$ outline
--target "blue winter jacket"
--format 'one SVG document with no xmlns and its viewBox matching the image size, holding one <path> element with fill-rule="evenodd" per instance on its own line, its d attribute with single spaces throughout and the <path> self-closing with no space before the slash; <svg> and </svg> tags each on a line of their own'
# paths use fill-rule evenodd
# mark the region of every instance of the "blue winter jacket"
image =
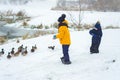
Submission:
<svg viewBox="0 0 120 80">
<path fill-rule="evenodd" d="M 92 41 L 95 43 L 101 40 L 102 35 L 102 31 L 100 23 L 96 23 L 95 26 L 96 29 L 93 29 L 88 32 L 94 37 L 92 37 Z"/>
<path fill-rule="evenodd" d="M 101 26 L 100 23 L 96 23 L 95 26 L 96 29 L 93 29 L 88 32 L 91 34 L 93 37 L 98 37 L 101 38 L 102 37 L 102 29 L 101 29 Z M 96 30 L 97 29 L 97 30 Z"/>
</svg>

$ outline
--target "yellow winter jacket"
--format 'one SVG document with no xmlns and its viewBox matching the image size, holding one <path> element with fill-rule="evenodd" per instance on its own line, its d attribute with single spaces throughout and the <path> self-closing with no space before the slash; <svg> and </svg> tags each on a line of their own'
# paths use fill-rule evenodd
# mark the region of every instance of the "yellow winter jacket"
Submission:
<svg viewBox="0 0 120 80">
<path fill-rule="evenodd" d="M 59 38 L 60 43 L 63 45 L 70 45 L 71 44 L 70 35 L 69 28 L 68 30 L 67 26 L 63 25 L 64 26 L 60 26 L 58 30 L 58 35 L 57 33 L 56 38 Z M 67 24 L 69 23 L 65 20 L 62 22 Z"/>
</svg>

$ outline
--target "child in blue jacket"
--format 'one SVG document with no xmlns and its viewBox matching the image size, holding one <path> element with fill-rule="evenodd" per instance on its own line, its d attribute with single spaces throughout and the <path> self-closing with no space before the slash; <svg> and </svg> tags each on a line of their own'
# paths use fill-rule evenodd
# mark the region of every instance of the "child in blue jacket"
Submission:
<svg viewBox="0 0 120 80">
<path fill-rule="evenodd" d="M 91 54 L 95 53 L 99 53 L 99 47 L 101 42 L 102 34 L 103 34 L 102 31 L 101 26 L 99 21 L 97 21 L 97 22 L 92 30 L 89 31 L 89 32 L 92 36 L 92 43 L 90 48 L 90 52 Z"/>
</svg>

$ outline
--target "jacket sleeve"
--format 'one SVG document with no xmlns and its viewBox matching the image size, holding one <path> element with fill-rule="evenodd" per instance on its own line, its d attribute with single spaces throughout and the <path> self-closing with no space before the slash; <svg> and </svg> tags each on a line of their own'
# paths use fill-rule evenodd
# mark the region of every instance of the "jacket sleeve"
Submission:
<svg viewBox="0 0 120 80">
<path fill-rule="evenodd" d="M 94 31 L 92 30 L 90 30 L 89 33 L 90 35 L 94 35 Z"/>
<path fill-rule="evenodd" d="M 97 31 L 98 30 L 93 29 L 89 31 L 90 35 L 92 35 L 93 36 L 98 34 Z"/>
<path fill-rule="evenodd" d="M 65 29 L 64 27 L 60 27 L 59 32 L 56 36 L 56 38 L 60 38 L 60 39 L 64 37 Z"/>
</svg>

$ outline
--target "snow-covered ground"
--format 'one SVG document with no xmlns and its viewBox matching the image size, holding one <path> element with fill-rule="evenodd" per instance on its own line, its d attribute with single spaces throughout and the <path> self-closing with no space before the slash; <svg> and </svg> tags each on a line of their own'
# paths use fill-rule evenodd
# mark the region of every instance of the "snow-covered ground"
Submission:
<svg viewBox="0 0 120 80">
<path fill-rule="evenodd" d="M 88 32 L 89 31 L 85 31 L 71 32 L 71 34 L 72 44 L 71 44 L 69 52 L 72 63 L 71 65 L 65 65 L 61 63 L 60 58 L 62 55 L 61 45 L 60 45 L 58 40 L 53 40 L 52 37 L 53 35 L 40 36 L 40 37 L 32 39 L 20 41 L 20 43 L 13 42 L 11 43 L 0 46 L 0 49 L 3 48 L 5 49 L 5 54 L 0 57 L 0 80 L 120 80 L 120 75 L 119 77 L 120 71 L 120 47 L 119 40 L 120 42 L 120 37 L 118 37 L 120 33 L 120 31 L 119 29 L 115 29 L 111 30 L 112 29 L 108 30 L 103 30 L 103 34 L 102 41 L 100 47 L 100 53 L 98 54 L 92 54 L 92 56 L 89 52 L 89 48 L 91 43 L 91 37 Z M 12 47 L 14 47 L 16 52 L 18 46 L 22 45 L 22 43 L 24 47 L 27 46 L 28 48 L 28 54 L 25 56 L 20 55 L 17 57 L 12 57 L 9 61 L 6 57 L 8 52 L 10 52 Z M 31 47 L 36 44 L 37 44 L 37 50 L 33 53 L 30 52 Z M 48 46 L 53 46 L 51 45 L 55 45 L 55 50 L 52 50 L 48 49 Z M 115 60 L 115 62 L 112 61 Z"/>
</svg>

